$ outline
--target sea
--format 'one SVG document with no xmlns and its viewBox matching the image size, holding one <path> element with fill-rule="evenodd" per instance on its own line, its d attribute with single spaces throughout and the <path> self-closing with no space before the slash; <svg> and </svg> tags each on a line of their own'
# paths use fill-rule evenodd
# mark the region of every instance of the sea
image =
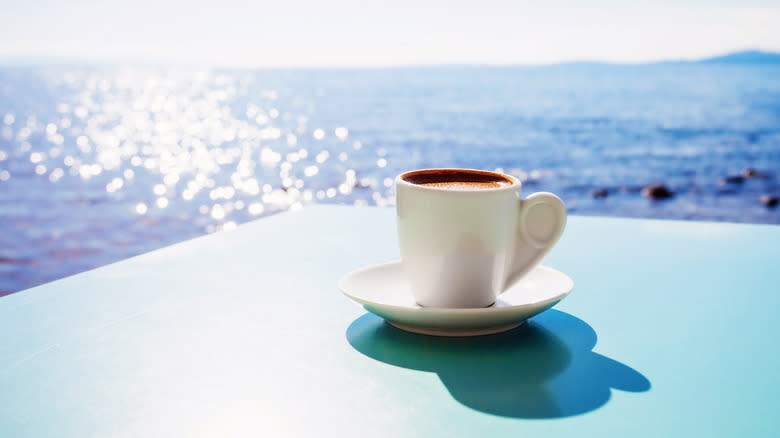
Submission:
<svg viewBox="0 0 780 438">
<path fill-rule="evenodd" d="M 615 65 L 582 63 L 545 66 L 446 66 L 349 69 L 208 70 L 141 66 L 0 66 L 0 296 L 204 234 L 226 232 L 247 221 L 320 203 L 390 207 L 394 204 L 393 177 L 405 170 L 435 167 L 460 167 L 503 171 L 522 179 L 524 194 L 549 190 L 562 197 L 571 214 L 773 224 L 780 224 L 780 208 L 766 205 L 767 197 L 780 196 L 780 64 L 737 64 L 674 63 L 641 65 Z M 663 183 L 675 196 L 661 200 L 643 196 L 642 187 Z"/>
</svg>

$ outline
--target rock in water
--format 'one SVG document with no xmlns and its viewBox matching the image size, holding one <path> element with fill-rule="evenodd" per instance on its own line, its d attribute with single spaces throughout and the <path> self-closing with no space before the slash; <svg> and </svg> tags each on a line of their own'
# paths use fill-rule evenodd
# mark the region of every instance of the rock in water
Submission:
<svg viewBox="0 0 780 438">
<path fill-rule="evenodd" d="M 595 189 L 597 190 L 592 190 L 590 193 L 593 198 L 606 198 L 609 192 L 605 189 Z"/>
<path fill-rule="evenodd" d="M 760 202 L 766 206 L 771 208 L 775 207 L 780 203 L 780 199 L 776 196 L 768 195 L 764 195 L 759 198 Z"/>
<path fill-rule="evenodd" d="M 744 182 L 745 177 L 741 176 L 728 176 L 721 178 L 721 183 L 724 184 L 740 184 Z"/>
<path fill-rule="evenodd" d="M 651 199 L 665 199 L 673 197 L 674 193 L 669 188 L 662 184 L 653 184 L 642 189 L 641 193 L 645 196 Z"/>
<path fill-rule="evenodd" d="M 756 170 L 752 168 L 745 168 L 741 171 L 741 175 L 745 178 L 767 178 L 768 176 L 767 174 Z"/>
</svg>

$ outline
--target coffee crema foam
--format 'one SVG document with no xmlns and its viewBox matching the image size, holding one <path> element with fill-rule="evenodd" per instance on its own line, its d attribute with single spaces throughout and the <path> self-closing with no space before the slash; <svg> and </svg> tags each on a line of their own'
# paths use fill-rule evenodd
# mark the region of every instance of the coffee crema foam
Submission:
<svg viewBox="0 0 780 438">
<path fill-rule="evenodd" d="M 458 190 L 462 191 L 477 190 L 493 189 L 507 186 L 508 184 L 504 184 L 497 182 L 466 182 L 455 181 L 451 182 L 437 182 L 417 184 L 423 186 L 451 190 Z"/>
<path fill-rule="evenodd" d="M 469 191 L 495 189 L 512 185 L 514 181 L 500 174 L 484 171 L 449 169 L 435 169 L 411 172 L 402 176 L 403 180 L 415 185 L 448 190 L 461 191 Z"/>
</svg>

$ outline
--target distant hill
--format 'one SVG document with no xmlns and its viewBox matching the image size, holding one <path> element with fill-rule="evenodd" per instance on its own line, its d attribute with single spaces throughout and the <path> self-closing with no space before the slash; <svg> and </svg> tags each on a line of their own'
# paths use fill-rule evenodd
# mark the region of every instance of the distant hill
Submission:
<svg viewBox="0 0 780 438">
<path fill-rule="evenodd" d="M 565 62 L 554 65 L 567 66 L 583 66 L 587 67 L 592 66 L 607 66 L 611 65 L 615 66 L 626 65 L 681 65 L 704 64 L 731 65 L 780 65 L 780 53 L 769 52 L 756 50 L 742 51 L 736 52 L 714 57 L 700 59 L 686 60 L 681 59 L 656 61 L 634 64 L 625 64 L 617 62 L 587 61 L 577 61 Z"/>
<path fill-rule="evenodd" d="M 780 53 L 765 52 L 763 51 L 753 50 L 751 51 L 743 51 L 696 61 L 692 62 L 707 64 L 780 64 Z"/>
<path fill-rule="evenodd" d="M 780 65 L 780 53 L 771 52 L 756 50 L 746 50 L 708 58 L 698 59 L 675 59 L 635 63 L 608 62 L 600 61 L 571 61 L 552 64 L 546 64 L 549 66 L 567 66 L 588 67 L 611 66 L 619 66 L 624 65 L 628 66 L 645 65 L 681 65 L 704 64 L 731 65 Z"/>
</svg>

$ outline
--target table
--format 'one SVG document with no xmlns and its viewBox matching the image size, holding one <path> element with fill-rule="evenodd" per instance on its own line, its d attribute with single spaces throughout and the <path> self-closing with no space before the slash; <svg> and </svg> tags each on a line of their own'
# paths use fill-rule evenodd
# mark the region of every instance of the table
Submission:
<svg viewBox="0 0 780 438">
<path fill-rule="evenodd" d="M 780 428 L 780 329 L 776 316 L 780 306 L 780 226 L 582 217 L 570 217 L 563 239 L 543 263 L 567 273 L 576 284 L 570 297 L 514 331 L 488 337 L 447 339 L 410 334 L 391 327 L 343 296 L 336 287 L 339 277 L 353 269 L 398 258 L 393 209 L 315 206 L 264 218 L 229 231 L 203 237 L 0 298 L 0 437 L 208 436 L 307 436 L 337 434 L 344 436 L 776 436 Z"/>
</svg>

